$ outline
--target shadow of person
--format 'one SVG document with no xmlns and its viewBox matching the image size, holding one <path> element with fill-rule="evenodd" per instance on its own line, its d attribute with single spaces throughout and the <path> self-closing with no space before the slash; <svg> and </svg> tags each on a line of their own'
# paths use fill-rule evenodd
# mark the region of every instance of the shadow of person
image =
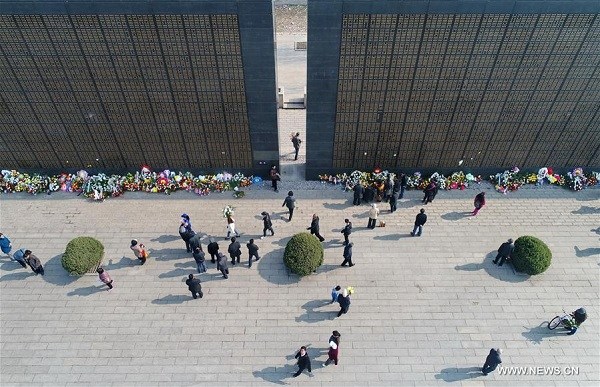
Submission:
<svg viewBox="0 0 600 387">
<path fill-rule="evenodd" d="M 334 264 L 323 264 L 317 268 L 316 274 L 326 273 L 332 271 L 341 267 L 338 263 L 338 265 Z M 342 262 L 343 261 L 343 257 L 340 257 L 340 262 Z"/>
<path fill-rule="evenodd" d="M 502 267 L 494 265 L 492 261 L 497 255 L 497 251 L 492 251 L 485 256 L 482 263 L 471 263 L 455 266 L 455 270 L 460 271 L 468 271 L 472 272 L 484 269 L 490 276 L 499 280 L 512 283 L 524 282 L 530 278 L 530 276 L 526 274 L 516 272 L 511 263 L 505 263 Z"/>
<path fill-rule="evenodd" d="M 406 234 L 392 234 L 376 236 L 372 239 L 377 240 L 382 240 L 386 241 L 395 240 L 399 240 L 403 238 L 411 238 L 410 234 L 408 233 Z"/>
<path fill-rule="evenodd" d="M 323 247 L 326 248 L 339 248 L 344 247 L 343 242 L 341 239 L 338 239 L 336 238 L 323 243 Z"/>
<path fill-rule="evenodd" d="M 12 261 L 7 258 L 7 260 L 1 264 L 0 269 L 4 271 L 13 271 L 19 269 L 27 269 L 29 268 L 24 268 L 16 261 Z"/>
<path fill-rule="evenodd" d="M 175 304 L 180 304 L 186 301 L 193 300 L 193 297 L 189 293 L 189 291 L 187 295 L 176 295 L 170 294 L 161 298 L 156 299 L 152 300 L 152 304 L 160 305 Z"/>
<path fill-rule="evenodd" d="M 323 203 L 323 207 L 326 209 L 335 210 L 344 210 L 350 207 L 353 203 L 353 199 L 352 198 L 342 203 L 328 203 L 330 202 Z"/>
<path fill-rule="evenodd" d="M 98 293 L 102 291 L 106 291 L 108 289 L 105 285 L 101 286 L 97 286 L 91 285 L 93 286 L 84 287 L 76 289 L 68 293 L 67 292 L 67 296 L 89 296 L 93 294 Z"/>
<path fill-rule="evenodd" d="M 560 327 L 555 330 L 550 330 L 548 327 L 548 322 L 543 322 L 539 325 L 531 328 L 523 327 L 526 331 L 522 332 L 522 336 L 526 338 L 529 341 L 535 344 L 541 344 L 544 338 L 559 336 L 563 335 L 563 333 L 567 331 Z"/>
<path fill-rule="evenodd" d="M 123 256 L 120 260 L 116 262 L 112 259 L 109 259 L 108 264 L 102 265 L 103 268 L 107 270 L 111 270 L 122 269 L 122 268 L 135 266 L 140 264 L 140 261 L 136 258 L 135 257 L 131 258 Z"/>
<path fill-rule="evenodd" d="M 600 256 L 600 248 L 591 248 L 581 249 L 577 246 L 574 246 L 576 256 L 579 257 L 586 257 L 594 255 L 596 255 Z"/>
<path fill-rule="evenodd" d="M 465 367 L 461 368 L 455 367 L 450 367 L 448 368 L 442 369 L 439 373 L 435 375 L 435 379 L 442 380 L 446 382 L 454 382 L 462 380 L 471 379 L 476 378 L 483 375 L 482 371 L 482 367 Z"/>
<path fill-rule="evenodd" d="M 589 214 L 600 214 L 600 207 L 585 206 L 581 206 L 581 208 L 577 210 L 572 211 L 571 213 L 574 214 L 591 215 Z"/>
<path fill-rule="evenodd" d="M 1 277 L 0 278 L 0 282 L 9 281 L 23 280 L 29 277 L 34 276 L 36 274 L 30 271 L 28 272 L 20 272 L 7 274 Z"/>
<path fill-rule="evenodd" d="M 470 217 L 472 213 L 469 211 L 465 211 L 467 212 L 452 212 L 441 215 L 441 218 L 445 220 L 452 221 L 456 221 L 461 219 L 464 218 Z"/>
<path fill-rule="evenodd" d="M 282 385 L 288 384 L 283 379 L 291 378 L 293 373 L 297 371 L 297 367 L 294 365 L 286 364 L 279 367 L 268 367 L 258 371 L 253 371 L 252 373 L 255 378 L 260 378 L 267 382 Z"/>
<path fill-rule="evenodd" d="M 600 235 L 600 227 L 599 227 L 595 229 L 591 229 L 590 231 L 595 233 L 599 235 Z"/>
<path fill-rule="evenodd" d="M 150 239 L 151 242 L 157 242 L 162 244 L 164 243 L 173 242 L 177 240 L 181 239 L 179 235 L 169 235 L 165 234 L 153 239 Z"/>
<path fill-rule="evenodd" d="M 158 278 L 170 278 L 184 276 L 188 275 L 192 272 L 191 269 L 177 268 L 172 270 L 158 275 Z"/>
<path fill-rule="evenodd" d="M 289 272 L 283 261 L 284 248 L 279 248 L 263 255 L 259 261 L 254 263 L 257 267 L 257 271 L 262 278 L 271 283 L 279 285 L 288 285 L 296 283 L 300 280 L 298 276 Z"/>
<path fill-rule="evenodd" d="M 295 318 L 295 322 L 300 322 L 315 323 L 320 321 L 331 320 L 337 315 L 337 311 L 321 311 L 317 310 L 317 309 L 331 304 L 330 300 L 314 300 L 306 303 L 301 307 L 306 311 L 303 314 Z"/>
<path fill-rule="evenodd" d="M 157 261 L 166 261 L 184 258 L 191 257 L 191 253 L 187 253 L 184 246 L 181 248 L 176 248 L 154 249 L 149 249 L 149 259 L 154 259 Z"/>
</svg>

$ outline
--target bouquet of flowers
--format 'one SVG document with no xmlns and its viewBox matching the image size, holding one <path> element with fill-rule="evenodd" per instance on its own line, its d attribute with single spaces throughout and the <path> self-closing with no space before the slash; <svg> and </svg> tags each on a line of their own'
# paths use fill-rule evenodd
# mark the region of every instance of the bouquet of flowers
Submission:
<svg viewBox="0 0 600 387">
<path fill-rule="evenodd" d="M 229 205 L 226 205 L 223 209 L 222 213 L 224 218 L 232 217 L 234 214 L 234 207 Z"/>
<path fill-rule="evenodd" d="M 567 173 L 567 181 L 569 188 L 575 191 L 579 191 L 583 189 L 587 184 L 587 178 L 584 173 L 582 168 L 576 168 L 571 171 Z"/>
</svg>

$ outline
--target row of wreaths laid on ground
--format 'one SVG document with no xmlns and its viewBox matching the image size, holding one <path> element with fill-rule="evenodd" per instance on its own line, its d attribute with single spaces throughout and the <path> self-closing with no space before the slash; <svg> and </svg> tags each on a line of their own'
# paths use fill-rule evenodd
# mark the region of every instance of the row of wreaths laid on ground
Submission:
<svg viewBox="0 0 600 387">
<path fill-rule="evenodd" d="M 160 172 L 153 172 L 147 167 L 143 167 L 141 171 L 124 175 L 109 175 L 103 174 L 89 175 L 84 169 L 74 174 L 45 175 L 21 173 L 15 170 L 2 170 L 0 177 L 0 193 L 25 192 L 33 194 L 58 192 L 59 191 L 83 193 L 86 197 L 96 200 L 119 196 L 128 191 L 135 191 L 156 193 L 160 192 L 169 194 L 174 191 L 181 190 L 191 191 L 199 195 L 207 195 L 213 192 L 233 191 L 236 198 L 245 196 L 241 188 L 263 182 L 261 177 L 245 176 L 240 173 L 233 174 L 225 172 L 214 175 L 203 175 L 195 176 L 190 172 L 175 172 L 167 170 Z M 554 174 L 551 168 L 542 168 L 536 173 L 523 173 L 517 167 L 491 176 L 488 180 L 493 183 L 499 192 L 515 191 L 524 184 L 551 184 L 565 186 L 576 191 L 599 184 L 600 172 L 585 173 L 581 168 L 576 168 L 564 175 Z M 465 189 L 471 184 L 478 184 L 484 178 L 460 171 L 447 176 L 436 173 L 427 178 L 418 172 L 407 176 L 407 188 L 423 190 L 432 179 L 436 180 L 440 189 Z M 376 170 L 372 172 L 355 171 L 350 174 L 320 175 L 320 181 L 341 184 L 350 189 L 359 182 L 364 185 L 385 181 L 391 173 L 387 171 Z"/>
</svg>

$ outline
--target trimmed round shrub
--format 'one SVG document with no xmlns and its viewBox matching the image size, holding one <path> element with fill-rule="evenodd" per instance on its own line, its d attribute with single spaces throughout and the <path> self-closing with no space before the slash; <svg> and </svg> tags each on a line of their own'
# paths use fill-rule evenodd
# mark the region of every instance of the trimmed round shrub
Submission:
<svg viewBox="0 0 600 387">
<path fill-rule="evenodd" d="M 532 236 L 521 236 L 515 242 L 515 247 L 511 257 L 513 265 L 517 271 L 526 273 L 530 275 L 535 275 L 544 272 L 550 266 L 552 254 L 548 246 L 541 240 Z"/>
<path fill-rule="evenodd" d="M 284 263 L 292 272 L 304 277 L 312 273 L 323 263 L 324 255 L 323 246 L 315 236 L 305 232 L 294 235 L 287 244 L 284 253 Z"/>
<path fill-rule="evenodd" d="M 65 252 L 62 257 L 61 261 L 63 268 L 73 275 L 82 275 L 97 267 L 100 263 L 104 254 L 104 246 L 95 238 L 82 236 L 84 237 L 78 237 L 72 240 L 67 244 Z"/>
</svg>

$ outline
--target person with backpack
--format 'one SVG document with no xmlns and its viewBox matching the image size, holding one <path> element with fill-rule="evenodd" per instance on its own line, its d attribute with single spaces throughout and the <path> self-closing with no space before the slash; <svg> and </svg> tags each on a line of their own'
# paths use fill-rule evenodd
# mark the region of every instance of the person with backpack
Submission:
<svg viewBox="0 0 600 387">
<path fill-rule="evenodd" d="M 260 214 L 262 215 L 263 227 L 263 236 L 260 238 L 262 239 L 267 236 L 265 232 L 270 231 L 272 237 L 274 234 L 274 232 L 270 215 L 265 211 L 264 211 Z"/>
<path fill-rule="evenodd" d="M 241 246 L 239 242 L 237 242 L 236 238 L 232 236 L 231 241 L 231 242 L 228 248 L 228 252 L 230 255 L 232 265 L 236 265 L 236 257 L 237 259 L 237 263 L 240 263 L 241 255 Z"/>
</svg>

